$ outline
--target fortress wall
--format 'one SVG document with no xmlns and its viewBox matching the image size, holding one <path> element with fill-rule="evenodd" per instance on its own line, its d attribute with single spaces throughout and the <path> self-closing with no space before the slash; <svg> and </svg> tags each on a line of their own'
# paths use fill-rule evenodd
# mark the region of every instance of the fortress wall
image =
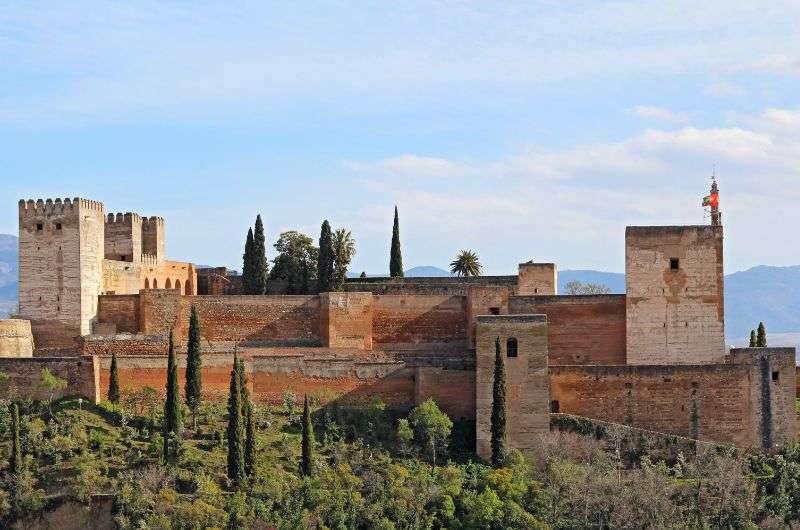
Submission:
<svg viewBox="0 0 800 530">
<path fill-rule="evenodd" d="M 15 395 L 21 398 L 28 398 L 40 400 L 47 400 L 50 396 L 49 391 L 44 390 L 41 386 L 41 376 L 43 369 L 47 368 L 55 375 L 68 383 L 65 390 L 54 395 L 55 399 L 68 395 L 81 395 L 93 401 L 96 397 L 96 390 L 95 377 L 96 373 L 94 357 L 88 356 L 82 357 L 42 357 L 20 358 L 0 358 L 0 371 L 8 377 L 0 382 L 0 396 L 6 397 Z"/>
<path fill-rule="evenodd" d="M 795 410 L 790 408 L 794 395 L 795 376 L 792 363 L 784 353 L 778 359 L 768 362 L 766 371 L 761 364 L 748 364 L 613 366 L 550 366 L 551 401 L 557 402 L 559 412 L 629 425 L 635 427 L 709 441 L 731 443 L 744 447 L 771 447 L 796 437 Z M 779 381 L 771 381 L 773 371 L 779 372 Z"/>
<path fill-rule="evenodd" d="M 374 296 L 373 307 L 373 344 L 387 348 L 393 345 L 408 344 L 420 345 L 425 344 L 438 344 L 458 342 L 463 344 L 466 339 L 466 296 L 445 296 L 423 295 L 412 296 L 392 295 Z"/>
<path fill-rule="evenodd" d="M 582 365 L 586 364 L 609 365 L 626 363 L 626 307 L 624 295 L 587 295 L 583 296 L 513 296 L 509 298 L 509 314 L 546 314 L 548 323 L 549 357 L 549 365 Z"/>
<path fill-rule="evenodd" d="M 137 263 L 104 259 L 102 267 L 103 273 L 103 283 L 102 292 L 106 294 L 136 294 L 143 286 L 141 278 L 141 265 Z"/>
<path fill-rule="evenodd" d="M 118 357 L 125 356 L 148 355 L 166 355 L 168 351 L 168 338 L 164 335 L 120 334 L 107 336 L 91 335 L 78 338 L 78 349 L 81 355 L 110 355 L 115 352 Z"/>
<path fill-rule="evenodd" d="M 21 319 L 10 319 L 6 320 L 0 320 L 0 357 L 32 357 L 34 346 L 31 325 L 30 321 Z"/>
<path fill-rule="evenodd" d="M 139 294 L 133 295 L 101 295 L 98 299 L 98 321 L 105 324 L 112 324 L 116 333 L 137 333 L 140 327 L 139 312 Z"/>
<path fill-rule="evenodd" d="M 441 409 L 445 411 L 454 419 L 473 419 L 475 415 L 475 370 L 452 370 L 435 367 L 418 367 L 415 374 L 414 404 L 417 405 L 432 397 Z"/>
<path fill-rule="evenodd" d="M 350 293 L 335 292 L 320 294 L 321 314 L 321 335 L 326 346 L 336 348 L 355 348 L 365 350 L 372 350 L 373 298 L 372 293 Z"/>
<path fill-rule="evenodd" d="M 469 286 L 497 286 L 506 287 L 516 293 L 518 277 L 514 275 L 504 276 L 450 277 L 424 277 L 390 278 L 383 277 L 350 279 L 344 283 L 344 290 L 348 292 L 371 292 L 376 295 L 427 295 L 450 296 L 466 296 Z"/>
<path fill-rule="evenodd" d="M 524 263 L 519 265 L 518 285 L 517 294 L 522 295 L 556 295 L 558 290 L 557 269 L 555 263 Z"/>
</svg>

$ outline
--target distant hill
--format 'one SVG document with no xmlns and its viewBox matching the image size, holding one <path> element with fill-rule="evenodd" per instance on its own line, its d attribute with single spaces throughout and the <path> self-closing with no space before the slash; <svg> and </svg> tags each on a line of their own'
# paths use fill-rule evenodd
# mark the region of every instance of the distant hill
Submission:
<svg viewBox="0 0 800 530">
<path fill-rule="evenodd" d="M 434 266 L 417 266 L 404 271 L 404 275 L 407 277 L 449 277 L 453 275 L 450 272 Z"/>
</svg>

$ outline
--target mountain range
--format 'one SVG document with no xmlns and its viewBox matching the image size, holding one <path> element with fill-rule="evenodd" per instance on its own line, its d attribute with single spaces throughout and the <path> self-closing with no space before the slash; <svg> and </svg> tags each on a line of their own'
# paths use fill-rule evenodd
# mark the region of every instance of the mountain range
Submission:
<svg viewBox="0 0 800 530">
<path fill-rule="evenodd" d="M 800 265 L 785 267 L 759 266 L 725 276 L 726 304 L 726 330 L 731 341 L 737 345 L 760 321 L 764 322 L 772 337 L 780 336 L 783 343 L 800 342 Z M 0 233 L 0 319 L 10 314 L 16 306 L 18 278 L 18 237 Z M 559 270 L 559 292 L 566 293 L 566 284 L 574 280 L 604 285 L 613 293 L 625 293 L 625 274 L 588 270 Z M 405 270 L 406 277 L 451 277 L 450 271 L 433 266 L 418 266 Z"/>
</svg>

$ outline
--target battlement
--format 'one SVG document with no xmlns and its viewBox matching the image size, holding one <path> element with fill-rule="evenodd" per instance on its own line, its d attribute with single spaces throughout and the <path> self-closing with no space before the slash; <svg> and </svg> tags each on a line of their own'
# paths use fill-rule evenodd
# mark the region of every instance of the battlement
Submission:
<svg viewBox="0 0 800 530">
<path fill-rule="evenodd" d="M 158 258 L 155 254 L 141 253 L 141 261 L 142 265 L 147 266 L 156 266 L 161 265 Z"/>
<path fill-rule="evenodd" d="M 68 215 L 73 213 L 77 213 L 77 209 L 82 208 L 97 211 L 104 211 L 104 205 L 102 202 L 76 197 L 75 198 L 37 199 L 39 200 L 28 199 L 19 201 L 18 206 L 20 216 L 33 217 L 38 216 L 61 215 Z"/>
<path fill-rule="evenodd" d="M 106 225 L 114 224 L 119 225 L 131 226 L 135 223 L 142 223 L 142 217 L 136 213 L 127 212 L 125 213 L 108 213 L 105 221 Z"/>
<path fill-rule="evenodd" d="M 165 222 L 163 217 L 154 216 L 148 217 L 144 216 L 146 217 L 142 217 L 142 221 L 143 229 L 150 229 L 158 227 L 163 227 Z"/>
</svg>

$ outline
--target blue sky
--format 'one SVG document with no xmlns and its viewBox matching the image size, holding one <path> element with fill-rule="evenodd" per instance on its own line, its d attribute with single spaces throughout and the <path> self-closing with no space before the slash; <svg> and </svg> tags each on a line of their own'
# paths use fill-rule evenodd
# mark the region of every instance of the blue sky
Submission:
<svg viewBox="0 0 800 530">
<path fill-rule="evenodd" d="M 239 265 L 244 233 L 258 211 L 264 217 L 270 241 L 282 230 L 297 228 L 316 236 L 323 218 L 352 230 L 359 247 L 352 270 L 386 271 L 393 204 L 399 204 L 405 264 L 446 266 L 459 249 L 476 249 L 489 273 L 513 273 L 519 261 L 556 261 L 561 268 L 594 268 L 620 272 L 624 267 L 624 227 L 628 224 L 700 224 L 708 222 L 699 204 L 715 165 L 722 191 L 728 273 L 759 264 L 800 264 L 795 231 L 800 219 L 800 5 L 795 1 L 523 2 L 317 2 L 313 4 L 254 2 L 5 2 L 0 5 L 0 232 L 15 233 L 17 199 L 83 196 L 105 202 L 107 210 L 166 216 L 169 256 L 201 263 Z"/>
</svg>

